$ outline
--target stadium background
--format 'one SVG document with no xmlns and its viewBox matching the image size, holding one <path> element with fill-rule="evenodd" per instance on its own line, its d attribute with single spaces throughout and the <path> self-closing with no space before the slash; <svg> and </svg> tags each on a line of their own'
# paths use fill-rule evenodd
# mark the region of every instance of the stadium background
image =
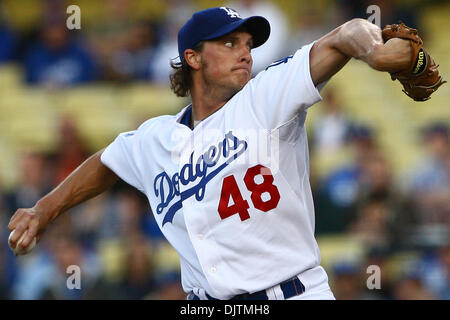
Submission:
<svg viewBox="0 0 450 320">
<path fill-rule="evenodd" d="M 36 249 L 28 256 L 14 257 L 7 245 L 8 221 L 17 208 L 31 206 L 91 154 L 110 143 L 118 133 L 131 130 L 150 117 L 178 112 L 187 102 L 174 96 L 168 87 L 168 61 L 177 56 L 175 38 L 177 29 L 193 11 L 211 6 L 237 6 L 225 1 L 129 0 L 95 0 L 71 1 L 3 0 L 0 6 L 0 299 L 186 299 L 181 287 L 177 255 L 162 237 L 144 197 L 124 183 L 119 183 L 110 191 L 73 209 L 56 220 Z M 310 109 L 307 122 L 310 141 L 311 174 L 316 210 L 316 232 L 322 255 L 322 264 L 329 273 L 330 283 L 338 299 L 450 299 L 450 252 L 449 237 L 450 215 L 450 157 L 448 127 L 450 123 L 450 85 L 443 85 L 428 102 L 416 103 L 403 94 L 399 83 L 391 81 L 387 74 L 375 72 L 362 62 L 352 60 L 322 91 L 323 101 Z M 266 15 L 274 26 L 274 42 L 260 52 L 255 67 L 293 53 L 295 49 L 318 38 L 352 17 L 367 18 L 366 8 L 374 3 L 381 8 L 381 26 L 403 20 L 409 26 L 418 28 L 427 48 L 438 63 L 444 78 L 450 79 L 450 4 L 445 1 L 318 1 L 238 1 L 239 7 L 253 2 L 253 14 Z M 67 18 L 66 7 L 76 3 L 81 9 L 81 30 L 66 30 L 65 23 Z M 67 290 L 66 267 L 78 264 L 81 268 L 81 290 Z M 381 271 L 381 289 L 367 290 L 368 265 L 378 265 Z"/>
</svg>

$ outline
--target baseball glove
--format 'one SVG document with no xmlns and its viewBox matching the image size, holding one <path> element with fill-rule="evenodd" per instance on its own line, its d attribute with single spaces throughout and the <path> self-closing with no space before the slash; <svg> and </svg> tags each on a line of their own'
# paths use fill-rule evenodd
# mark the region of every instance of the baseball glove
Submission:
<svg viewBox="0 0 450 320">
<path fill-rule="evenodd" d="M 407 27 L 404 23 L 400 22 L 399 24 L 386 25 L 382 31 L 382 35 L 384 42 L 385 42 L 392 38 L 400 38 L 410 40 L 413 51 L 410 66 L 406 69 L 395 73 L 391 73 L 391 79 L 394 80 L 398 79 L 404 87 L 403 92 L 414 100 L 417 101 L 425 101 L 429 99 L 431 94 L 438 89 L 441 85 L 445 83 L 437 70 L 438 66 L 427 52 L 423 49 L 423 40 L 419 37 L 417 29 Z"/>
</svg>

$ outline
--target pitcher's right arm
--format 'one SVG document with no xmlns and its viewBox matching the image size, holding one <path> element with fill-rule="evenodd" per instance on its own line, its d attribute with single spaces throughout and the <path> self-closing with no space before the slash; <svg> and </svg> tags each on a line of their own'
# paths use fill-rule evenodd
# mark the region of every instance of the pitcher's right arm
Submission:
<svg viewBox="0 0 450 320">
<path fill-rule="evenodd" d="M 53 190 L 41 199 L 31 208 L 21 208 L 17 210 L 10 220 L 8 227 L 10 231 L 16 230 L 10 241 L 11 247 L 16 247 L 17 242 L 25 231 L 29 230 L 23 241 L 19 245 L 18 250 L 25 249 L 36 235 L 38 242 L 48 226 L 62 213 L 79 204 L 100 194 L 109 188 L 118 180 L 118 176 L 103 164 L 100 159 L 104 149 L 102 149 L 87 159 Z"/>
</svg>

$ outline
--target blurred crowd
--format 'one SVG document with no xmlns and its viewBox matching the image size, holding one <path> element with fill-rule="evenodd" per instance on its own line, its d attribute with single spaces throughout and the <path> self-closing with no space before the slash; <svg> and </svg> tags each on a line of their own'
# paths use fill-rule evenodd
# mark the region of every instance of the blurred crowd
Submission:
<svg viewBox="0 0 450 320">
<path fill-rule="evenodd" d="M 85 1 L 80 3 L 80 29 L 69 30 L 66 24 L 70 16 L 66 11 L 70 2 L 57 0 L 36 0 L 39 6 L 35 23 L 19 28 L 18 24 L 8 10 L 13 11 L 13 1 L 7 1 L 0 9 L 0 64 L 10 61 L 17 61 L 24 67 L 23 80 L 30 85 L 43 85 L 57 87 L 64 87 L 96 81 L 125 82 L 140 80 L 152 82 L 167 86 L 170 69 L 169 61 L 177 58 L 177 32 L 191 14 L 201 8 L 201 1 L 192 1 L 171 0 L 164 2 L 166 8 L 162 14 L 155 16 L 138 14 L 136 4 L 142 1 L 129 0 L 93 1 L 89 4 Z M 268 1 L 244 0 L 242 1 L 221 1 L 215 4 L 235 8 L 242 16 L 261 15 L 267 18 L 271 24 L 271 37 L 266 45 L 253 51 L 255 73 L 261 71 L 272 62 L 292 53 L 302 45 L 313 41 L 352 17 L 367 17 L 366 7 L 374 1 L 334 1 L 315 6 L 305 1 Z M 375 1 L 379 4 L 385 24 L 393 19 L 401 19 L 413 27 L 418 24 L 413 8 L 402 6 L 397 8 L 391 1 Z M 102 10 L 94 12 L 99 15 L 92 17 L 94 9 L 100 1 Z M 291 15 L 286 14 L 292 10 Z M 290 18 L 294 14 L 295 19 Z"/>
<path fill-rule="evenodd" d="M 424 156 L 413 168 L 401 175 L 395 175 L 389 156 L 377 143 L 377 132 L 369 126 L 356 122 L 344 112 L 339 100 L 332 90 L 325 97 L 321 115 L 315 123 L 310 136 L 312 145 L 311 149 L 312 155 L 332 156 L 345 148 L 351 153 L 347 161 L 319 178 L 313 179 L 313 189 L 316 213 L 316 232 L 318 236 L 329 234 L 349 234 L 365 248 L 362 257 L 337 260 L 332 267 L 331 274 L 336 297 L 342 299 L 450 299 L 450 139 L 448 122 L 432 122 L 417 133 Z M 366 272 L 369 265 L 380 266 L 382 276 L 382 290 L 368 290 L 364 279 L 369 278 Z M 404 252 L 413 253 L 409 258 L 398 262 L 395 271 L 382 268 L 392 262 L 392 257 Z"/>
<path fill-rule="evenodd" d="M 138 299 L 146 297 L 153 299 L 169 297 L 176 299 L 184 299 L 185 295 L 181 288 L 178 263 L 172 254 L 152 215 L 145 196 L 122 181 L 118 182 L 113 189 L 71 210 L 66 214 L 57 219 L 49 229 L 33 254 L 17 259 L 7 247 L 5 228 L 11 216 L 18 208 L 31 207 L 88 157 L 89 153 L 82 144 L 73 122 L 69 119 L 64 119 L 60 126 L 60 143 L 55 153 L 49 154 L 33 151 L 25 151 L 19 164 L 21 176 L 17 188 L 1 194 L 0 207 L 2 224 L 1 243 L 3 248 L 0 252 L 0 297 L 18 299 Z M 81 268 L 81 290 L 68 290 L 66 286 L 67 268 L 73 264 Z"/>
<path fill-rule="evenodd" d="M 324 98 L 323 108 L 310 133 L 310 155 L 332 156 L 344 149 L 351 151 L 347 161 L 324 175 L 315 174 L 312 161 L 312 183 L 316 212 L 316 233 L 318 237 L 337 234 L 354 236 L 366 248 L 363 258 L 337 260 L 328 271 L 331 285 L 337 299 L 450 299 L 450 147 L 448 122 L 429 123 L 417 136 L 426 156 L 418 166 L 400 180 L 393 170 L 389 156 L 377 143 L 377 133 L 375 129 L 356 121 L 344 111 L 337 92 L 330 90 Z M 88 149 L 79 134 L 76 121 L 66 116 L 59 124 L 59 143 L 51 153 L 24 149 L 18 164 L 20 175 L 19 182 L 10 190 L 0 190 L 0 291 L 0 299 L 186 299 L 182 289 L 177 257 L 159 230 L 145 196 L 121 181 L 111 190 L 71 210 L 56 220 L 32 254 L 16 258 L 7 247 L 8 221 L 17 209 L 31 207 L 95 151 Z M 169 61 L 177 57 L 177 31 L 191 13 L 201 8 L 198 1 L 165 0 L 166 10 L 156 18 L 135 14 L 132 0 L 113 0 L 104 2 L 104 15 L 86 28 L 82 23 L 82 30 L 67 30 L 66 2 L 62 1 L 42 0 L 40 21 L 28 29 L 18 29 L 8 17 L 8 6 L 0 6 L 0 64 L 17 63 L 23 67 L 23 80 L 26 85 L 59 88 L 69 88 L 82 84 L 97 82 L 128 83 L 141 80 L 157 86 L 168 86 Z M 272 26 L 272 35 L 268 45 L 254 50 L 254 73 L 259 72 L 272 62 L 290 54 L 302 45 L 311 42 L 352 17 L 367 17 L 365 8 L 375 2 L 383 9 L 382 24 L 400 19 L 411 26 L 418 27 L 417 6 L 403 6 L 401 10 L 391 1 L 331 1 L 320 10 L 310 3 L 292 1 L 292 8 L 303 10 L 289 13 L 280 1 L 245 0 L 219 3 L 237 9 L 243 16 L 260 15 L 267 17 Z M 66 288 L 67 268 L 70 264 L 80 266 L 82 274 L 82 290 L 70 290 Z M 366 285 L 368 265 L 378 265 L 381 270 L 381 289 L 369 290 Z M 400 265 L 397 272 L 390 272 L 393 257 L 402 252 L 414 252 L 413 258 Z"/>
</svg>

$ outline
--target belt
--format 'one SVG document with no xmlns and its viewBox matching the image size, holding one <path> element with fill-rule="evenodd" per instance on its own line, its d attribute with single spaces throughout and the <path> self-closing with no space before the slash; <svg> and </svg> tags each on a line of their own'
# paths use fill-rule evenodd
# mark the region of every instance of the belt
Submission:
<svg viewBox="0 0 450 320">
<path fill-rule="evenodd" d="M 283 293 L 284 299 L 288 299 L 294 296 L 300 295 L 305 292 L 305 287 L 301 281 L 296 277 L 292 278 L 279 284 L 280 288 Z M 263 290 L 250 294 L 251 293 L 246 293 L 234 296 L 229 300 L 268 300 L 267 290 Z M 219 299 L 212 297 L 206 293 L 206 297 L 210 300 L 219 300 Z M 192 296 L 192 300 L 200 300 L 200 298 L 194 294 Z"/>
</svg>

